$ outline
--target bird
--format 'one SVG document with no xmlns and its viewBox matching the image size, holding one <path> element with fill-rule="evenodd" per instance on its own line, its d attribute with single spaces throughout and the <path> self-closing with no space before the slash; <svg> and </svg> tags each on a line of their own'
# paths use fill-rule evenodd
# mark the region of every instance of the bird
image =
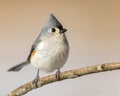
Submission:
<svg viewBox="0 0 120 96">
<path fill-rule="evenodd" d="M 31 47 L 31 49 L 27 59 L 26 60 L 26 61 L 14 66 L 7 70 L 10 71 L 16 71 L 16 72 L 20 70 L 25 66 L 30 64 L 37 68 L 37 74 L 34 80 L 33 81 L 36 85 L 37 87 L 37 83 L 39 78 L 39 71 L 43 71 L 47 73 L 53 72 L 53 71 L 57 70 L 56 73 L 56 79 L 60 80 L 60 70 L 64 65 L 66 62 L 68 58 L 69 52 L 69 44 L 66 36 L 65 33 L 67 30 L 65 27 L 64 29 L 61 23 L 60 23 L 56 17 L 52 14 L 50 14 L 48 19 L 44 26 L 43 27 L 40 33 L 36 39 Z"/>
</svg>

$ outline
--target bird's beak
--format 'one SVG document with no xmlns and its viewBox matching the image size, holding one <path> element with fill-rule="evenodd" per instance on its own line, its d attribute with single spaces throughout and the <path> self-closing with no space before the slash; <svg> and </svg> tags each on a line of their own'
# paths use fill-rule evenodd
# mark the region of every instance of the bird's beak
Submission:
<svg viewBox="0 0 120 96">
<path fill-rule="evenodd" d="M 61 33 L 63 33 L 67 31 L 67 29 L 63 29 L 65 28 L 61 29 Z"/>
</svg>

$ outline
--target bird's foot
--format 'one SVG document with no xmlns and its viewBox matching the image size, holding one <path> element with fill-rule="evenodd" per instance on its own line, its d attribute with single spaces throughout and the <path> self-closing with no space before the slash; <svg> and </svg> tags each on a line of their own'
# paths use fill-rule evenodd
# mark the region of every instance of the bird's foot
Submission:
<svg viewBox="0 0 120 96">
<path fill-rule="evenodd" d="M 35 85 L 35 88 L 38 88 L 38 84 L 39 76 L 35 76 L 37 77 L 31 82 Z"/>
<path fill-rule="evenodd" d="M 38 84 L 39 76 L 39 70 L 38 68 L 37 74 L 35 78 L 32 82 L 35 86 L 35 88 L 38 88 Z"/>
<path fill-rule="evenodd" d="M 60 69 L 58 69 L 56 73 L 56 79 L 59 80 L 60 80 L 60 72 L 61 74 Z"/>
</svg>

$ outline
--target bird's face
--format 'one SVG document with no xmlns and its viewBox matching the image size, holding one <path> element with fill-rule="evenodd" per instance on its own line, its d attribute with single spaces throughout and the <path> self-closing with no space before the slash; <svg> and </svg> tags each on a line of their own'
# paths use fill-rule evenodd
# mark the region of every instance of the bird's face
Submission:
<svg viewBox="0 0 120 96">
<path fill-rule="evenodd" d="M 48 29 L 48 34 L 52 35 L 53 36 L 59 36 L 63 34 L 68 30 L 66 29 L 65 29 L 62 27 L 53 27 Z"/>
<path fill-rule="evenodd" d="M 64 35 L 67 30 L 63 28 L 62 24 L 57 20 L 55 16 L 51 14 L 48 20 L 45 24 L 40 34 L 37 39 L 38 40 L 44 40 L 49 38 L 58 37 L 65 37 L 65 35 Z"/>
</svg>

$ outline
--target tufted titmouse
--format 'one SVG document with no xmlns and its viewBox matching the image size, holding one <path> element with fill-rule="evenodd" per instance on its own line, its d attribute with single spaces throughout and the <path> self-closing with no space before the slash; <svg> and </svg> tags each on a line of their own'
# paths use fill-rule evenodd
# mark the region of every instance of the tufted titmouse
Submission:
<svg viewBox="0 0 120 96">
<path fill-rule="evenodd" d="M 65 35 L 65 33 L 67 30 L 63 28 L 62 24 L 58 21 L 54 15 L 50 14 L 49 18 L 42 30 L 41 32 L 35 41 L 31 48 L 30 54 L 29 55 L 26 61 L 13 67 L 8 70 L 9 71 L 18 71 L 25 66 L 31 63 L 34 67 L 38 68 L 37 75 L 35 79 L 34 80 L 35 84 L 36 83 L 39 77 L 39 70 L 46 72 L 51 72 L 55 70 L 56 69 L 57 69 L 56 76 L 57 79 L 60 79 L 60 68 L 62 68 L 66 61 L 68 57 L 69 51 L 69 45 Z"/>
</svg>

